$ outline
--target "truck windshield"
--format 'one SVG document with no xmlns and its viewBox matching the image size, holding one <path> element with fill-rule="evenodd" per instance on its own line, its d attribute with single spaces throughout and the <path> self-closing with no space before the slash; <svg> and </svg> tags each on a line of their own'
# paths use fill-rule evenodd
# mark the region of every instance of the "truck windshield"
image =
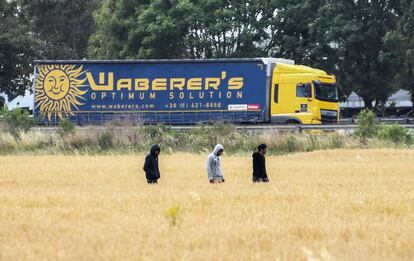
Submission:
<svg viewBox="0 0 414 261">
<path fill-rule="evenodd" d="M 338 102 L 338 93 L 337 88 L 335 84 L 331 84 L 319 82 L 314 82 L 315 90 L 315 98 L 322 101 L 334 102 Z"/>
</svg>

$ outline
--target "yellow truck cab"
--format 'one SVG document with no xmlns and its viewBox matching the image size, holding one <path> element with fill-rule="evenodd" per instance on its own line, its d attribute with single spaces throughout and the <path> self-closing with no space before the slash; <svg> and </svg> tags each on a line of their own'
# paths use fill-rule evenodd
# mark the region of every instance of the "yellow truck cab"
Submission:
<svg viewBox="0 0 414 261">
<path fill-rule="evenodd" d="M 271 98 L 271 123 L 290 124 L 336 124 L 339 120 L 339 109 L 338 94 L 335 76 L 329 75 L 324 71 L 304 66 L 279 63 L 273 68 Z"/>
</svg>

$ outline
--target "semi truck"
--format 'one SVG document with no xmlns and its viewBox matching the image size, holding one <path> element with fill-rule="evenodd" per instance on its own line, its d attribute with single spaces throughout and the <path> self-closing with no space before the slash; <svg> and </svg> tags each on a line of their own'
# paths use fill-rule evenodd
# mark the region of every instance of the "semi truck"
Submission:
<svg viewBox="0 0 414 261">
<path fill-rule="evenodd" d="M 189 124 L 211 122 L 292 124 L 336 124 L 339 118 L 339 104 L 335 76 L 317 69 L 295 64 L 292 60 L 273 58 L 255 58 L 249 59 L 164 60 L 149 60 L 127 61 L 114 60 L 104 61 L 72 60 L 63 61 L 57 60 L 35 61 L 34 82 L 35 116 L 45 123 L 56 123 L 61 119 L 68 119 L 79 124 L 100 124 L 116 120 L 146 123 Z"/>
</svg>

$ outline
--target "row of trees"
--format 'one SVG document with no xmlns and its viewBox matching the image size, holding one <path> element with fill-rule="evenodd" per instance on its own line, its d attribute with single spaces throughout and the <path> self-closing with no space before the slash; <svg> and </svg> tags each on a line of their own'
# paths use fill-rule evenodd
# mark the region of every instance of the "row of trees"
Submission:
<svg viewBox="0 0 414 261">
<path fill-rule="evenodd" d="M 293 59 L 298 63 L 324 69 L 336 75 L 342 94 L 348 94 L 353 90 L 362 97 L 369 108 L 374 101 L 374 106 L 381 106 L 390 94 L 400 87 L 414 92 L 414 0 L 237 0 L 108 0 L 102 1 L 60 0 L 10 1 L 0 0 L 0 89 L 9 93 L 20 93 L 26 87 L 31 63 L 34 58 L 47 59 L 78 59 L 82 58 L 101 59 L 194 58 L 253 57 L 280 57 Z"/>
<path fill-rule="evenodd" d="M 0 93 L 3 92 L 11 97 L 23 94 L 30 84 L 30 76 L 33 72 L 33 61 L 37 59 L 81 59 L 87 57 L 87 50 L 89 38 L 97 29 L 94 21 L 93 14 L 101 5 L 101 0 L 90 0 L 86 1 L 78 0 L 0 0 Z"/>
</svg>

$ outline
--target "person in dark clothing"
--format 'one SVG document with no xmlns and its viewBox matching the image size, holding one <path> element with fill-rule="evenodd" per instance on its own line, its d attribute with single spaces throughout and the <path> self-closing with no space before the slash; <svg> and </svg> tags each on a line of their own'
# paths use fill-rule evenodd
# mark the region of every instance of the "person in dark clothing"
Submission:
<svg viewBox="0 0 414 261">
<path fill-rule="evenodd" d="M 257 183 L 258 182 L 269 182 L 268 176 L 267 176 L 265 160 L 265 155 L 267 151 L 267 146 L 264 144 L 262 144 L 258 146 L 258 151 L 253 153 L 252 158 L 253 156 L 253 179 L 252 177 L 253 182 Z"/>
<path fill-rule="evenodd" d="M 158 165 L 158 157 L 160 153 L 160 147 L 156 144 L 151 147 L 150 154 L 147 155 L 145 159 L 145 163 L 144 164 L 143 169 L 145 172 L 146 177 L 148 184 L 155 184 L 159 183 L 157 181 L 160 177 L 160 173 Z"/>
</svg>

